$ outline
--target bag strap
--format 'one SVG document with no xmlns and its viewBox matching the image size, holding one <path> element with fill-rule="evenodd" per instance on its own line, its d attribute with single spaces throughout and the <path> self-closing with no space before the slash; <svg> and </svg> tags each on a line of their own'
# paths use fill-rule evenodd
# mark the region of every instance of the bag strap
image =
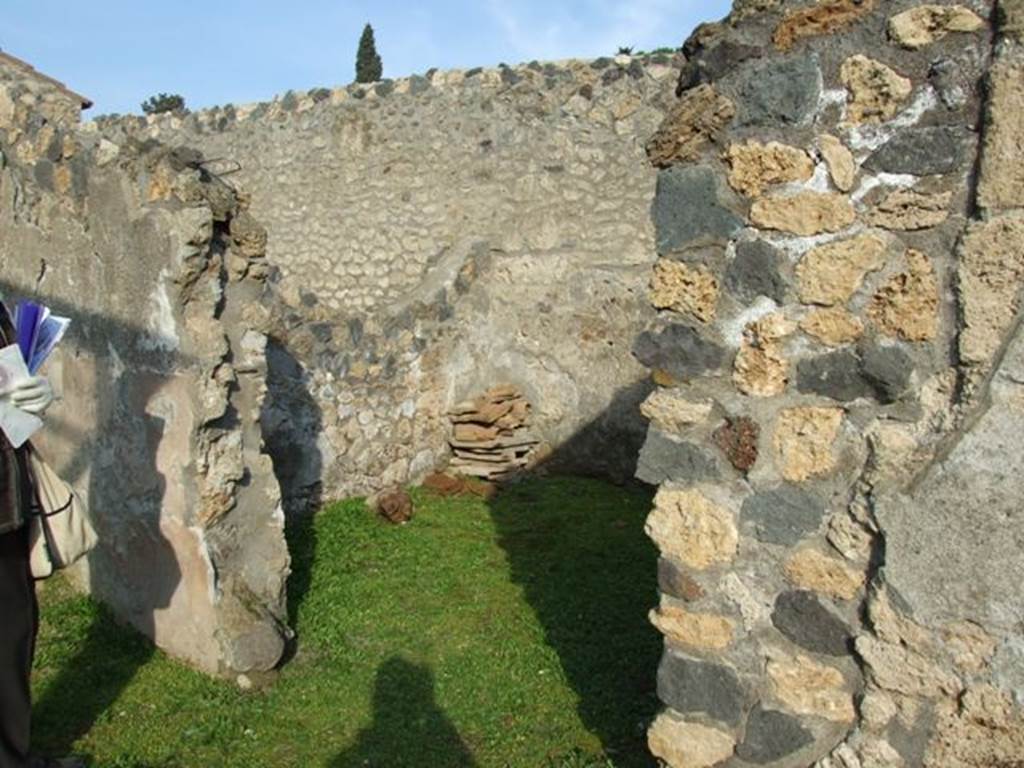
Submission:
<svg viewBox="0 0 1024 768">
<path fill-rule="evenodd" d="M 74 497 L 70 492 L 68 499 L 64 504 L 50 512 L 46 512 L 41 499 L 37 482 L 30 465 L 26 464 L 25 473 L 31 491 L 30 512 L 32 516 L 45 519 L 62 513 L 69 509 L 74 501 Z M 41 457 L 30 441 L 25 443 L 25 454 L 27 458 L 34 453 L 37 460 L 42 461 Z"/>
</svg>

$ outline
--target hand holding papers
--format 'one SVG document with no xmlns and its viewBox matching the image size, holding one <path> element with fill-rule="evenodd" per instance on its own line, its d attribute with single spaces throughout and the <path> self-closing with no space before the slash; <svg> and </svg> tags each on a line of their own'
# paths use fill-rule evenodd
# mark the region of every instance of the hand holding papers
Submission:
<svg viewBox="0 0 1024 768">
<path fill-rule="evenodd" d="M 11 345 L 0 350 L 0 426 L 10 443 L 16 448 L 21 447 L 44 423 L 36 416 L 20 409 L 14 402 L 15 394 L 21 390 L 26 382 L 31 382 L 33 378 L 29 373 L 18 345 Z"/>
<path fill-rule="evenodd" d="M 52 403 L 54 399 L 54 394 L 49 382 L 45 377 L 33 376 L 20 383 L 12 392 L 10 396 L 13 405 L 21 410 L 40 417 Z"/>
</svg>

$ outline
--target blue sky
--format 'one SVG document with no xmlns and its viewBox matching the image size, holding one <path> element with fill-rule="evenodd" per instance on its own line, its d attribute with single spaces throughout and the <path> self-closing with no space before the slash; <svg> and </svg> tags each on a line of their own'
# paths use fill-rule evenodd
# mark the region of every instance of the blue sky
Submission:
<svg viewBox="0 0 1024 768">
<path fill-rule="evenodd" d="M 0 47 L 94 100 L 95 106 L 88 114 L 139 112 L 140 101 L 157 92 L 181 93 L 190 107 L 264 100 L 290 89 L 303 90 L 347 84 L 354 79 L 354 57 L 359 36 L 367 20 L 373 25 L 386 77 L 400 77 L 438 67 L 444 69 L 614 54 L 620 44 L 642 49 L 679 45 L 698 22 L 719 19 L 727 13 L 730 0 L 575 0 L 571 2 L 542 2 L 538 0 L 448 0 L 423 4 L 354 0 L 293 0 L 289 4 L 267 0 L 92 0 L 3 0 Z"/>
</svg>

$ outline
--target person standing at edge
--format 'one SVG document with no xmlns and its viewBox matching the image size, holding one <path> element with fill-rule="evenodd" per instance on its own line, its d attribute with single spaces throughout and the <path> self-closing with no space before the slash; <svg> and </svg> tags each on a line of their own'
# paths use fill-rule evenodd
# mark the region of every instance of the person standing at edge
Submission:
<svg viewBox="0 0 1024 768">
<path fill-rule="evenodd" d="M 52 759 L 30 756 L 29 751 L 31 710 L 30 676 L 38 616 L 33 577 L 30 572 L 28 519 L 31 489 L 24 449 L 14 449 L 0 429 L 0 768 L 84 768 L 84 763 L 76 758 Z M 0 401 L 6 401 L 26 412 L 40 415 L 52 404 L 53 394 L 47 378 L 35 376 L 0 394 Z M 0 294 L 0 349 L 16 342 L 10 316 Z"/>
</svg>

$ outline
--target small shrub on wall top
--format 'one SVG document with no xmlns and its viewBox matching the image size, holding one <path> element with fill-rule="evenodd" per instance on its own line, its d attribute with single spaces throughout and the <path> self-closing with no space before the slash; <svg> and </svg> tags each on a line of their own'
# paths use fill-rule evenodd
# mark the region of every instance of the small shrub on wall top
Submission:
<svg viewBox="0 0 1024 768">
<path fill-rule="evenodd" d="M 177 94 L 160 93 L 144 101 L 141 105 L 143 113 L 149 115 L 170 112 L 180 112 L 185 110 L 185 101 L 183 97 Z"/>
</svg>

